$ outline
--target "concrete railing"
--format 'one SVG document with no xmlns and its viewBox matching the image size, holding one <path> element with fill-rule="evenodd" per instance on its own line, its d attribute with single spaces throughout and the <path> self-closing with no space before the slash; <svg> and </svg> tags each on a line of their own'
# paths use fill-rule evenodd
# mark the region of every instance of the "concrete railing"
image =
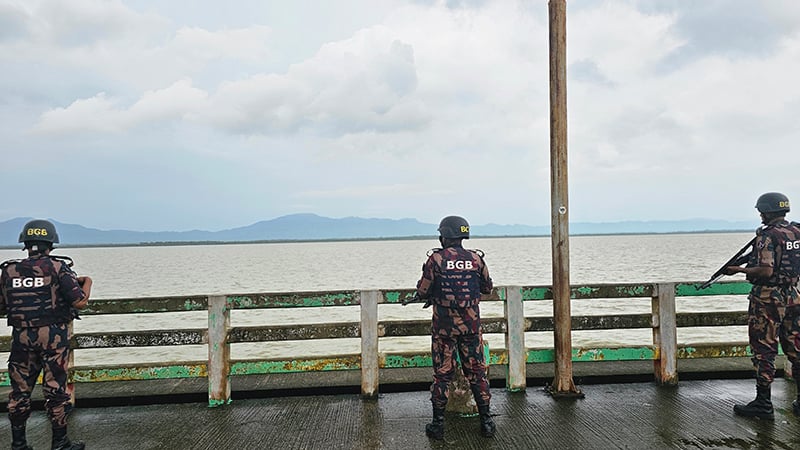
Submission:
<svg viewBox="0 0 800 450">
<path fill-rule="evenodd" d="M 430 352 L 396 353 L 379 352 L 379 340 L 384 337 L 411 336 L 427 336 L 430 332 L 430 320 L 380 321 L 378 314 L 378 304 L 397 304 L 413 295 L 413 290 L 378 290 L 298 293 L 268 293 L 158 298 L 104 299 L 92 301 L 83 315 L 178 312 L 207 310 L 208 328 L 88 333 L 77 333 L 72 336 L 72 344 L 75 349 L 208 344 L 208 361 L 153 364 L 130 364 L 111 367 L 73 367 L 70 374 L 71 382 L 208 377 L 209 406 L 215 406 L 231 402 L 231 376 L 278 373 L 349 370 L 361 370 L 361 394 L 370 398 L 378 394 L 380 368 L 431 367 Z M 720 343 L 677 346 L 677 327 L 746 325 L 747 311 L 676 314 L 675 299 L 682 296 L 741 295 L 749 292 L 750 284 L 742 282 L 723 282 L 701 291 L 695 289 L 696 283 L 614 284 L 572 286 L 571 299 L 618 299 L 651 298 L 651 313 L 572 316 L 572 330 L 614 330 L 638 328 L 653 328 L 652 345 L 627 347 L 573 348 L 572 361 L 620 361 L 653 360 L 656 383 L 677 384 L 677 359 L 745 356 L 749 354 L 747 343 Z M 535 331 L 552 331 L 554 326 L 552 316 L 525 317 L 523 303 L 553 299 L 550 286 L 499 286 L 481 302 L 504 302 L 504 317 L 482 318 L 482 326 L 484 334 L 504 334 L 505 349 L 490 350 L 489 364 L 506 366 L 506 388 L 519 391 L 526 387 L 526 366 L 530 364 L 551 363 L 554 359 L 553 348 L 527 348 L 524 333 Z M 361 338 L 361 354 L 329 355 L 313 358 L 283 358 L 235 361 L 231 359 L 231 345 L 237 343 L 327 339 Z M 231 310 L 238 309 L 289 308 L 304 307 L 327 308 L 333 306 L 359 306 L 360 321 L 302 325 L 253 326 L 231 326 Z M 4 335 L 0 340 L 0 351 L 10 351 L 10 337 Z M 8 372 L 0 371 L 0 385 L 9 385 Z"/>
</svg>

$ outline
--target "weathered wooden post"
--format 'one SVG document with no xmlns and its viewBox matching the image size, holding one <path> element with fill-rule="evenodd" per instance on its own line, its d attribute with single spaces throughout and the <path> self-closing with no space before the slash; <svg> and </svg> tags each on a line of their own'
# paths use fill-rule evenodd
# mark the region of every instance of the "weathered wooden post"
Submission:
<svg viewBox="0 0 800 450">
<path fill-rule="evenodd" d="M 378 394 L 379 378 L 379 346 L 378 323 L 378 301 L 382 294 L 378 291 L 361 291 L 360 296 L 360 301 L 361 323 L 360 329 L 361 341 L 361 391 L 362 397 L 369 398 L 376 398 Z"/>
<path fill-rule="evenodd" d="M 506 378 L 506 389 L 510 391 L 524 391 L 526 387 L 526 364 L 527 354 L 524 334 L 525 328 L 524 307 L 521 287 L 517 286 L 505 287 L 505 302 L 504 307 L 507 326 L 505 338 L 506 347 L 508 355 L 508 362 Z"/>
<path fill-rule="evenodd" d="M 214 407 L 230 403 L 231 399 L 230 372 L 230 344 L 228 340 L 228 335 L 230 328 L 230 311 L 227 304 L 227 296 L 209 296 L 208 301 L 208 362 L 207 373 L 209 385 L 209 407 Z"/>
<path fill-rule="evenodd" d="M 553 293 L 555 361 L 555 378 L 549 392 L 554 396 L 583 396 L 573 382 L 572 373 L 571 317 L 570 302 L 568 200 L 567 154 L 566 51 L 566 0 L 549 0 L 550 103 L 550 149 L 551 171 L 551 230 Z"/>
<path fill-rule="evenodd" d="M 678 381 L 677 366 L 677 329 L 676 320 L 675 287 L 673 283 L 656 284 L 652 299 L 653 344 L 657 350 L 657 357 L 654 361 L 654 375 L 657 383 L 663 385 L 677 385 Z"/>
</svg>

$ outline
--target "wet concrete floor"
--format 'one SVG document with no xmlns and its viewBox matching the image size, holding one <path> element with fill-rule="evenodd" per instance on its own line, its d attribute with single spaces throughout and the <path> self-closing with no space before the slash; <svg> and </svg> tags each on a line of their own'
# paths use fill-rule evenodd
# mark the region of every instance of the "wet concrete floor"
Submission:
<svg viewBox="0 0 800 450">
<path fill-rule="evenodd" d="M 473 449 L 800 449 L 800 419 L 792 414 L 791 402 L 795 397 L 795 384 L 782 378 L 775 381 L 772 394 L 775 407 L 775 421 L 766 421 L 736 417 L 732 411 L 733 404 L 752 400 L 755 392 L 753 379 L 683 381 L 676 387 L 659 387 L 651 382 L 581 385 L 585 399 L 553 399 L 539 387 L 529 387 L 526 392 L 512 393 L 493 388 L 492 411 L 498 427 L 497 435 L 490 439 L 478 435 L 478 417 L 446 416 L 445 441 L 431 441 L 423 433 L 430 416 L 429 393 L 424 391 L 381 394 L 377 400 L 363 400 L 356 394 L 292 396 L 238 399 L 223 407 L 209 409 L 204 402 L 131 406 L 106 406 L 78 407 L 70 416 L 69 436 L 85 440 L 88 449 L 429 449 L 450 448 Z M 39 406 L 28 422 L 29 443 L 36 449 L 49 448 L 49 422 Z M 10 425 L 3 419 L 0 423 L 0 447 L 10 441 Z"/>
</svg>

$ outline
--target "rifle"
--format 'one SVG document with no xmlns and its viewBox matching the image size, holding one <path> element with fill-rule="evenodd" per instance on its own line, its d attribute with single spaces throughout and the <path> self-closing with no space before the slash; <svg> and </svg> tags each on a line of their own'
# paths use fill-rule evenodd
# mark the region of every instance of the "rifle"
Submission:
<svg viewBox="0 0 800 450">
<path fill-rule="evenodd" d="M 757 235 L 743 247 L 730 259 L 725 263 L 705 282 L 698 287 L 697 290 L 701 290 L 707 288 L 717 281 L 720 278 L 725 275 L 725 269 L 730 266 L 736 265 L 740 265 L 745 262 L 746 262 L 747 258 L 742 256 L 745 252 L 753 246 L 757 238 Z"/>
<path fill-rule="evenodd" d="M 401 302 L 402 305 L 405 306 L 411 303 L 422 302 L 422 300 L 416 292 L 412 297 L 408 297 L 404 298 Z M 428 308 L 432 303 L 430 296 L 427 300 L 426 298 L 423 308 Z"/>
</svg>

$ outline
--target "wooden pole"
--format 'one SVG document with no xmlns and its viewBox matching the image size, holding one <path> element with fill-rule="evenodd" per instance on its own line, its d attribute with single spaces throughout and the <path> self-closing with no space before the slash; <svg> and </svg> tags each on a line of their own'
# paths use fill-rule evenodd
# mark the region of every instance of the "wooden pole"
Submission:
<svg viewBox="0 0 800 450">
<path fill-rule="evenodd" d="M 228 338 L 228 334 L 230 330 L 230 309 L 227 304 L 227 297 L 223 295 L 208 296 L 208 361 L 207 370 L 209 386 L 209 407 L 215 407 L 231 403 L 230 366 L 230 344 Z"/>
<path fill-rule="evenodd" d="M 519 285 L 505 288 L 506 298 L 504 311 L 507 323 L 507 327 L 505 335 L 505 341 L 508 354 L 508 364 L 506 378 L 506 389 L 513 392 L 518 391 L 524 391 L 526 387 L 526 365 L 527 351 L 525 345 L 525 338 L 524 334 L 526 329 L 522 289 Z"/>
<path fill-rule="evenodd" d="M 654 291 L 652 299 L 653 329 L 653 342 L 657 352 L 658 358 L 654 360 L 654 372 L 656 383 L 663 385 L 678 385 L 677 360 L 677 337 L 675 287 L 675 283 L 658 283 Z"/>
<path fill-rule="evenodd" d="M 551 172 L 551 236 L 552 256 L 555 363 L 555 378 L 550 390 L 552 396 L 583 396 L 572 380 L 571 312 L 570 307 L 568 189 L 567 163 L 566 40 L 566 0 L 549 0 L 550 103 L 550 150 Z"/>
<path fill-rule="evenodd" d="M 361 328 L 360 327 L 361 343 L 361 395 L 365 398 L 377 398 L 379 386 L 379 350 L 378 307 L 379 299 L 382 294 L 378 291 L 361 291 L 360 296 Z"/>
</svg>

